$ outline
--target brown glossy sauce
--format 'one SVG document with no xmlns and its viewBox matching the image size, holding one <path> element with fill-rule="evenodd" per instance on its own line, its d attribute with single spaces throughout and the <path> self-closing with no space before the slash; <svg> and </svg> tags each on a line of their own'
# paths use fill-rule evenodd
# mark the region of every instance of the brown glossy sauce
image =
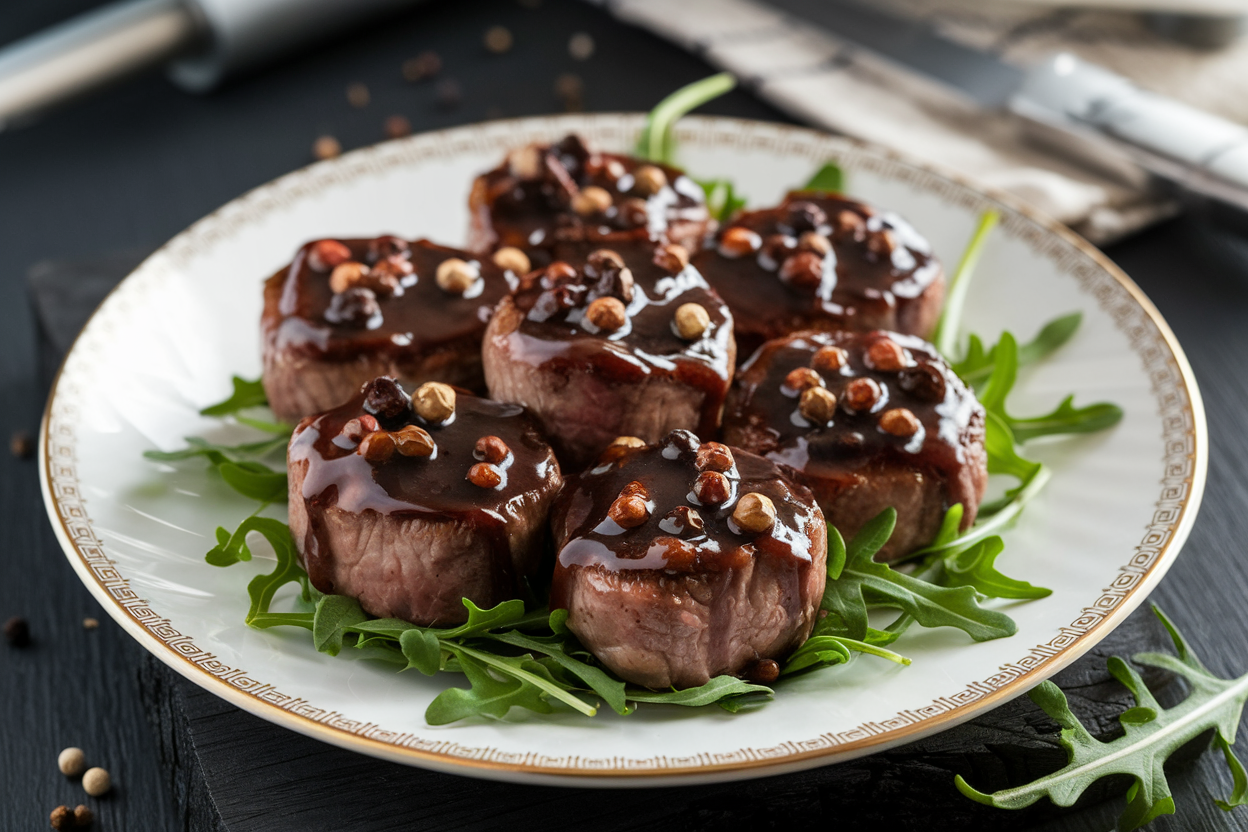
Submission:
<svg viewBox="0 0 1248 832">
<path fill-rule="evenodd" d="M 733 370 L 733 319 L 727 308 L 692 265 L 674 276 L 653 263 L 654 243 L 617 240 L 610 249 L 619 254 L 635 280 L 631 300 L 627 302 L 627 323 L 615 332 L 599 332 L 585 317 L 590 302 L 611 293 L 586 271 L 586 257 L 600 246 L 587 243 L 565 246 L 561 251 L 578 273 L 568 281 L 553 281 L 541 273 L 529 274 L 513 297 L 524 317 L 518 329 L 510 335 L 512 357 L 535 366 L 562 367 L 568 372 L 594 372 L 618 383 L 635 383 L 652 374 L 666 375 L 706 393 L 707 401 L 702 410 L 706 423 L 698 429 L 706 435 L 713 431 Z M 708 312 L 710 326 L 700 339 L 686 340 L 673 328 L 676 309 L 686 303 L 698 303 Z M 559 305 L 558 297 L 567 298 L 570 305 Z"/>
<path fill-rule="evenodd" d="M 357 451 L 358 443 L 342 435 L 347 422 L 365 415 L 363 392 L 340 407 L 304 421 L 292 438 L 287 458 L 292 469 L 304 461 L 308 466 L 301 493 L 309 508 L 309 533 L 303 547 L 305 564 L 314 584 L 323 591 L 331 567 L 323 561 L 329 554 L 322 525 L 323 509 L 332 506 L 357 514 L 373 511 L 383 515 L 422 517 L 460 522 L 481 529 L 491 541 L 500 575 L 511 574 L 507 528 L 540 494 L 558 486 L 560 478 L 555 457 L 522 407 L 475 397 L 462 390 L 458 393 L 454 417 L 445 425 L 430 425 L 409 410 L 402 416 L 382 424 L 383 429 L 394 431 L 409 423 L 427 429 L 437 446 L 430 457 L 409 457 L 396 453 L 385 462 L 371 462 Z M 503 481 L 494 489 L 482 488 L 466 480 L 469 469 L 480 460 L 473 449 L 482 436 L 499 436 L 511 452 L 497 467 L 503 472 Z"/>
<path fill-rule="evenodd" d="M 713 572 L 742 568 L 756 557 L 781 558 L 791 562 L 813 562 L 808 530 L 821 519 L 807 490 L 789 483 L 774 464 L 754 455 L 734 450 L 734 465 L 724 473 L 730 484 L 730 499 L 719 505 L 703 505 L 692 492 L 699 471 L 695 462 L 698 440 L 688 431 L 674 431 L 661 445 L 625 450 L 613 461 L 600 463 L 569 483 L 555 511 L 556 534 L 564 533 L 552 583 L 551 608 L 567 607 L 565 580 L 574 567 L 596 566 L 614 571 L 657 571 L 678 574 Z M 730 518 L 741 494 L 760 492 L 774 501 L 776 521 L 769 531 L 758 533 L 742 531 Z M 642 484 L 651 511 L 644 523 L 626 530 L 609 517 L 610 507 L 625 488 L 634 482 Z"/>
<path fill-rule="evenodd" d="M 634 176 L 640 166 L 652 164 L 630 156 L 590 151 L 579 137 L 571 134 L 560 142 L 540 148 L 545 166 L 540 177 L 525 179 L 514 175 L 508 162 L 482 175 L 474 187 L 475 222 L 481 229 L 490 229 L 492 239 L 479 241 L 486 247 L 513 246 L 527 250 L 539 266 L 550 261 L 549 251 L 557 242 L 590 239 L 620 231 L 640 232 L 650 240 L 666 240 L 669 229 L 682 223 L 708 223 L 703 189 L 676 167 L 657 165 L 668 183 L 651 195 L 638 191 Z M 574 192 L 593 186 L 605 189 L 611 197 L 611 206 L 601 213 L 580 216 L 571 206 Z"/>
<path fill-rule="evenodd" d="M 390 238 L 340 240 L 351 250 L 352 259 L 373 266 L 378 260 L 378 244 L 392 241 L 401 246 L 399 255 L 410 262 L 414 271 L 400 280 L 400 290 L 389 296 L 377 295 L 378 316 L 363 325 L 331 320 L 334 294 L 330 287 L 331 269 L 314 268 L 309 255 L 314 243 L 304 244 L 289 267 L 269 278 L 281 288 L 276 312 L 265 316 L 263 329 L 272 349 L 302 351 L 320 360 L 350 361 L 360 354 L 381 354 L 401 364 L 405 357 L 422 357 L 440 349 L 462 349 L 480 341 L 496 303 L 511 289 L 508 280 L 516 280 L 485 258 L 422 240 L 409 243 Z M 438 265 L 452 256 L 478 265 L 481 277 L 476 286 L 462 297 L 439 289 L 435 277 Z"/>
<path fill-rule="evenodd" d="M 721 231 L 717 241 L 732 228 L 746 228 L 758 234 L 765 244 L 755 252 L 738 257 L 724 256 L 717 244 L 699 253 L 693 261 L 738 317 L 737 328 L 743 358 L 763 341 L 802 329 L 873 329 L 905 302 L 919 297 L 943 272 L 928 242 L 903 219 L 890 212 L 881 212 L 834 193 L 793 192 L 776 208 L 743 213 Z M 799 250 L 799 234 L 807 229 L 826 237 L 832 249 L 823 259 L 819 284 L 798 288 L 779 278 L 783 258 Z M 807 202 L 817 207 L 825 221 L 797 228 L 788 221 L 791 205 Z M 893 249 L 886 252 L 881 244 L 885 230 L 891 234 Z M 844 212 L 855 221 L 847 226 L 839 220 Z"/>
<path fill-rule="evenodd" d="M 983 414 L 978 401 L 928 343 L 916 337 L 892 333 L 806 333 L 768 344 L 741 370 L 725 420 L 725 434 L 732 440 L 745 431 L 751 451 L 815 477 L 833 477 L 858 470 L 883 458 L 936 474 L 942 479 L 952 478 L 965 462 L 965 450 L 974 414 Z M 829 425 L 812 424 L 799 410 L 799 393 L 784 384 L 789 373 L 800 367 L 810 367 L 815 351 L 830 344 L 846 350 L 848 361 L 838 372 L 820 371 L 825 386 L 840 402 Z M 864 351 L 873 341 L 889 338 L 905 349 L 909 366 L 900 371 L 891 372 L 868 368 Z M 845 407 L 844 390 L 853 378 L 874 378 L 883 393 L 872 409 L 856 412 Z M 893 408 L 906 408 L 917 418 L 920 428 L 912 437 L 898 437 L 880 427 L 880 415 Z"/>
</svg>

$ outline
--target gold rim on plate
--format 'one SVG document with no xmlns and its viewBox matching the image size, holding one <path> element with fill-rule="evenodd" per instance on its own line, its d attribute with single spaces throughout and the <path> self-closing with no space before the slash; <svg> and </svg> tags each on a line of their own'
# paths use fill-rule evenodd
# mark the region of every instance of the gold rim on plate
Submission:
<svg viewBox="0 0 1248 832">
<path fill-rule="evenodd" d="M 771 151 L 809 159 L 815 165 L 832 158 L 849 170 L 867 170 L 886 179 L 915 186 L 953 206 L 974 211 L 996 208 L 1002 212 L 1001 229 L 1075 279 L 1126 336 L 1148 373 L 1163 427 L 1164 473 L 1153 516 L 1131 556 L 1096 600 L 1047 643 L 1034 645 L 1026 655 L 955 694 L 884 720 L 802 741 L 685 757 L 622 758 L 561 757 L 466 746 L 351 719 L 282 693 L 241 668 L 228 667 L 148 606 L 113 562 L 93 529 L 77 476 L 75 421 L 80 414 L 65 373 L 88 349 L 88 338 L 108 327 L 108 319 L 140 283 L 160 278 L 153 260 L 175 265 L 229 237 L 233 230 L 320 190 L 405 165 L 477 151 L 499 153 L 520 142 L 554 139 L 576 130 L 605 145 L 629 146 L 641 124 L 642 115 L 605 114 L 505 120 L 427 133 L 370 147 L 293 172 L 232 201 L 173 238 L 112 291 L 78 337 L 54 379 L 41 426 L 39 463 L 43 495 L 56 535 L 78 575 L 104 607 L 144 647 L 189 680 L 249 712 L 316 739 L 384 759 L 449 772 L 508 780 L 582 786 L 683 784 L 777 774 L 873 753 L 946 729 L 1023 692 L 1073 662 L 1126 618 L 1156 585 L 1176 557 L 1194 521 L 1204 487 L 1208 454 L 1204 411 L 1190 366 L 1168 325 L 1142 291 L 1101 252 L 1061 224 L 1039 214 L 1007 195 L 985 193 L 953 174 L 857 142 L 791 126 L 717 117 L 689 117 L 679 122 L 678 138 L 689 145 Z"/>
</svg>

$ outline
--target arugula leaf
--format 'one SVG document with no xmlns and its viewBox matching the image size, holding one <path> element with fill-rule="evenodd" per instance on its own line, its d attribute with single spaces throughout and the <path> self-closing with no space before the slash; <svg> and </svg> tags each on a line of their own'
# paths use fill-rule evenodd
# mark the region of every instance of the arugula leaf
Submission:
<svg viewBox="0 0 1248 832">
<path fill-rule="evenodd" d="M 845 189 L 845 175 L 839 165 L 832 161 L 827 161 L 799 190 L 806 192 L 822 192 L 843 193 Z"/>
<path fill-rule="evenodd" d="M 1032 340 L 1019 346 L 1017 353 L 1018 366 L 1026 366 L 1046 358 L 1070 340 L 1077 331 L 1082 319 L 1082 312 L 1073 312 L 1054 319 L 1046 323 Z M 971 333 L 966 354 L 961 360 L 951 363 L 952 368 L 966 383 L 976 386 L 990 375 L 993 369 L 995 358 L 993 351 L 985 351 L 982 341 L 977 335 Z"/>
<path fill-rule="evenodd" d="M 546 638 L 531 637 L 515 631 L 490 634 L 491 639 L 536 653 L 543 654 L 584 683 L 602 698 L 613 710 L 622 715 L 629 712 L 625 694 L 625 683 L 613 678 L 601 669 L 576 659 L 567 652 L 566 637 L 558 635 Z"/>
<path fill-rule="evenodd" d="M 679 118 L 696 108 L 732 90 L 736 85 L 736 78 L 730 73 L 724 72 L 700 80 L 677 90 L 662 100 L 650 113 L 639 137 L 635 154 L 652 162 L 672 164 L 674 155 L 674 141 L 673 128 Z"/>
<path fill-rule="evenodd" d="M 1124 735 L 1107 743 L 1096 740 L 1072 713 L 1063 692 L 1050 681 L 1043 682 L 1028 695 L 1062 727 L 1060 742 L 1070 755 L 1066 767 L 1025 785 L 988 794 L 978 792 L 958 775 L 954 784 L 966 797 L 986 805 L 1009 809 L 1023 808 L 1046 796 L 1057 806 L 1072 806 L 1091 784 L 1106 776 L 1117 774 L 1135 778 L 1117 829 L 1128 832 L 1176 809 L 1164 771 L 1164 762 L 1182 746 L 1212 729 L 1217 746 L 1224 752 L 1236 784 L 1228 800 L 1214 801 L 1224 811 L 1243 804 L 1248 784 L 1242 765 L 1230 750 L 1248 695 L 1248 674 L 1228 681 L 1212 675 L 1197 659 L 1167 617 L 1155 604 L 1152 609 L 1170 633 L 1178 656 L 1144 652 L 1133 657 L 1137 663 L 1165 669 L 1184 677 L 1193 690 L 1181 704 L 1167 710 L 1158 704 L 1137 672 L 1116 656 L 1108 660 L 1111 673 L 1130 690 L 1138 704 L 1120 717 Z"/>
<path fill-rule="evenodd" d="M 1000 213 L 990 209 L 982 214 L 978 225 L 949 281 L 944 310 L 938 322 L 932 341 L 942 355 L 952 359 L 957 344 L 958 331 L 970 284 L 970 280 L 991 231 L 1000 221 Z"/>
<path fill-rule="evenodd" d="M 1021 443 L 1039 437 L 1048 435 L 1096 432 L 1112 426 L 1120 421 L 1123 415 L 1122 408 L 1110 403 L 1099 403 L 1080 408 L 1073 407 L 1074 394 L 1067 396 L 1055 410 L 1048 414 L 1027 418 L 1008 418 L 1008 423 L 1016 440 Z"/>
<path fill-rule="evenodd" d="M 789 657 L 781 671 L 782 677 L 809 670 L 847 663 L 851 660 L 853 653 L 862 653 L 876 656 L 904 666 L 911 665 L 911 659 L 884 648 L 878 644 L 834 635 L 816 635 L 810 638 Z"/>
<path fill-rule="evenodd" d="M 552 678 L 548 670 L 527 654 L 518 657 L 500 656 L 452 642 L 443 641 L 444 645 L 455 655 L 462 665 L 466 659 L 476 661 L 503 676 L 510 676 L 520 682 L 537 689 L 543 695 L 543 702 L 547 698 L 558 700 L 588 716 L 595 716 L 597 709 L 562 686 Z M 550 711 L 532 708 L 527 700 L 521 706 L 544 713 Z"/>
<path fill-rule="evenodd" d="M 288 526 L 276 519 L 253 516 L 245 519 L 229 540 L 245 540 L 246 533 L 253 531 L 260 533 L 270 543 L 277 557 L 277 565 L 272 573 L 255 576 L 248 584 L 248 592 L 251 603 L 246 619 L 248 624 L 260 614 L 268 613 L 271 602 L 278 589 L 288 583 L 298 582 L 305 573 L 298 562 L 296 548 Z M 215 565 L 228 565 L 228 563 L 214 562 L 213 555 L 219 550 L 215 548 L 208 555 L 206 559 Z M 248 560 L 251 556 L 244 543 L 240 546 L 247 556 L 239 559 Z M 218 539 L 220 547 L 221 532 L 219 528 Z M 223 561 L 224 557 L 218 557 L 217 561 Z"/>
<path fill-rule="evenodd" d="M 283 422 L 263 420 L 245 416 L 239 414 L 235 414 L 234 419 L 241 424 L 247 425 L 262 431 L 281 435 L 288 441 L 291 434 L 296 426 Z"/>
<path fill-rule="evenodd" d="M 457 655 L 459 667 L 468 679 L 470 688 L 450 687 L 440 693 L 426 709 L 425 718 L 429 725 L 443 725 L 473 716 L 504 717 L 512 707 L 521 707 L 539 713 L 551 713 L 554 709 L 542 695 L 542 689 L 531 680 L 540 679 L 541 667 L 534 662 L 515 660 L 514 672 L 497 678 L 486 664 L 470 654 Z"/>
<path fill-rule="evenodd" d="M 152 450 L 143 453 L 146 458 L 159 461 L 177 461 L 202 456 L 213 466 L 227 485 L 244 496 L 265 503 L 285 501 L 288 495 L 288 474 L 284 471 L 276 471 L 259 461 L 237 458 L 246 455 L 260 456 L 270 453 L 287 444 L 289 437 L 277 437 L 273 439 L 233 446 L 216 445 L 196 437 L 187 437 L 190 447 L 179 451 L 167 452 Z"/>
<path fill-rule="evenodd" d="M 318 651 L 334 656 L 338 655 L 343 645 L 344 636 L 348 628 L 366 620 L 367 616 L 356 599 L 345 596 L 333 595 L 325 595 L 318 601 L 314 615 L 312 632 L 314 645 Z"/>
<path fill-rule="evenodd" d="M 951 588 L 939 586 L 894 570 L 886 564 L 874 562 L 873 557 L 890 535 L 896 523 L 896 511 L 890 507 L 867 523 L 848 545 L 845 564 L 839 578 L 828 582 L 821 607 L 842 620 L 848 639 L 863 640 L 868 634 L 867 613 L 868 605 L 899 609 L 924 627 L 955 626 L 977 642 L 1013 635 L 1017 627 L 1006 614 L 980 607 L 974 589 L 968 586 Z M 839 537 L 837 530 L 829 525 L 829 537 Z"/>
<path fill-rule="evenodd" d="M 1215 804 L 1223 810 L 1228 812 L 1239 806 L 1248 805 L 1248 776 L 1243 765 L 1235 756 L 1228 741 L 1219 733 L 1215 738 L 1214 743 L 1223 753 L 1228 766 L 1231 770 L 1233 779 L 1233 791 L 1227 800 L 1215 799 Z"/>
<path fill-rule="evenodd" d="M 688 707 L 699 707 L 720 702 L 725 699 L 746 696 L 761 695 L 769 698 L 775 694 L 771 688 L 761 685 L 750 683 L 732 676 L 721 675 L 714 677 L 699 687 L 668 691 L 657 691 L 629 688 L 626 697 L 633 702 L 677 705 Z"/>
<path fill-rule="evenodd" d="M 263 457 L 286 448 L 289 442 L 289 436 L 276 436 L 272 438 L 229 446 L 209 442 L 200 437 L 184 437 L 189 447 L 175 451 L 148 450 L 143 452 L 144 458 L 157 461 L 181 461 L 197 457 L 204 457 L 214 464 L 220 464 L 219 459 L 234 460 L 247 457 Z"/>
<path fill-rule="evenodd" d="M 490 609 L 482 610 L 466 597 L 462 602 L 469 612 L 468 621 L 462 625 L 443 631 L 441 638 L 448 639 L 479 634 L 492 629 L 513 625 L 525 616 L 524 602 L 517 599 L 505 601 Z"/>
<path fill-rule="evenodd" d="M 269 403 L 261 379 L 250 381 L 234 375 L 232 379 L 233 390 L 232 395 L 223 401 L 200 410 L 200 415 L 211 416 L 223 416 L 233 414 L 242 409 L 253 407 L 265 406 Z"/>
<path fill-rule="evenodd" d="M 697 182 L 704 192 L 708 211 L 713 219 L 721 223 L 726 223 L 747 203 L 746 197 L 736 194 L 734 182 L 727 179 L 697 180 Z"/>
<path fill-rule="evenodd" d="M 250 461 L 238 462 L 225 461 L 215 466 L 225 483 L 242 495 L 264 503 L 284 501 L 288 496 L 288 474 L 284 471 L 275 471 L 262 463 Z"/>
<path fill-rule="evenodd" d="M 301 627 L 310 631 L 314 629 L 314 613 L 295 612 L 287 613 L 262 612 L 252 617 L 248 623 L 252 627 L 258 629 L 267 629 L 279 626 L 294 626 Z"/>
<path fill-rule="evenodd" d="M 961 551 L 950 554 L 944 560 L 944 586 L 972 586 L 979 594 L 989 597 L 1013 599 L 1030 599 L 1046 597 L 1052 594 L 1052 590 L 1034 586 L 1028 582 L 1009 578 L 995 568 L 995 559 L 1004 549 L 1004 544 L 1000 536 L 992 536 L 980 541 Z"/>
<path fill-rule="evenodd" d="M 402 652 L 407 661 L 407 667 L 417 669 L 425 675 L 432 676 L 442 669 L 442 650 L 440 641 L 434 633 L 411 625 L 410 628 L 400 634 L 399 641 Z"/>
</svg>

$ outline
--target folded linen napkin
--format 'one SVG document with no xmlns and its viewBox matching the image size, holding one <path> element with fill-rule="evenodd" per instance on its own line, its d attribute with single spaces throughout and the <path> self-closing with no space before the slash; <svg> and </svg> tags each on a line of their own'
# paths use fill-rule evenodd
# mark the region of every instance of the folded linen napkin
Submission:
<svg viewBox="0 0 1248 832">
<path fill-rule="evenodd" d="M 1177 204 L 1146 189 L 1142 178 L 1131 181 L 1088 169 L 1032 144 L 1011 116 L 984 112 L 936 83 L 857 50 L 831 35 L 760 0 L 593 0 L 620 19 L 648 29 L 704 56 L 710 63 L 733 72 L 762 97 L 814 126 L 876 143 L 965 177 L 986 189 L 1006 191 L 1067 224 L 1100 245 L 1176 213 Z M 1141 85 L 1238 121 L 1247 121 L 1248 40 L 1218 51 L 1204 51 L 1169 40 L 1150 31 L 1137 14 L 1082 12 L 1016 2 L 984 3 L 980 0 L 876 0 L 892 13 L 932 22 L 946 36 L 1025 66 L 1054 51 L 1067 50 L 1135 80 Z"/>
</svg>

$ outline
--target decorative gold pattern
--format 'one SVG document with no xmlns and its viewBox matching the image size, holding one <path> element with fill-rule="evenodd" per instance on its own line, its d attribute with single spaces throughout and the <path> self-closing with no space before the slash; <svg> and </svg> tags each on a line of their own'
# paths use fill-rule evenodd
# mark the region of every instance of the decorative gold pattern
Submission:
<svg viewBox="0 0 1248 832">
<path fill-rule="evenodd" d="M 506 752 L 389 730 L 284 694 L 245 669 L 228 666 L 184 635 L 135 593 L 93 530 L 76 472 L 77 378 L 90 377 L 91 359 L 121 314 L 171 270 L 230 237 L 239 228 L 327 188 L 404 166 L 472 152 L 496 155 L 519 143 L 554 139 L 575 128 L 601 145 L 629 146 L 640 124 L 639 116 L 604 116 L 526 119 L 455 129 L 383 144 L 306 168 L 248 193 L 192 226 L 151 257 L 108 298 L 80 336 L 53 388 L 43 426 L 44 490 L 49 509 L 70 559 L 98 596 L 108 596 L 135 626 L 126 626 L 145 646 L 198 684 L 275 722 L 331 742 L 384 757 L 441 768 L 598 777 L 662 776 L 766 768 L 810 759 L 812 765 L 910 739 L 965 718 L 1021 691 L 1078 657 L 1080 642 L 1105 632 L 1134 606 L 1125 602 L 1160 578 L 1168 561 L 1162 559 L 1198 502 L 1206 471 L 1203 409 L 1178 345 L 1147 298 L 1099 252 L 1060 225 L 1038 217 L 1006 198 L 981 195 L 952 175 L 917 166 L 892 154 L 799 128 L 718 118 L 687 118 L 678 130 L 681 142 L 795 155 L 819 164 L 833 157 L 847 170 L 867 170 L 886 179 L 909 184 L 967 210 L 1003 209 L 1002 230 L 1076 280 L 1128 337 L 1149 376 L 1163 423 L 1165 456 L 1154 515 L 1133 554 L 1100 596 L 1049 642 L 1032 647 L 1027 655 L 955 694 L 881 722 L 867 722 L 849 730 L 765 748 L 743 748 L 729 753 L 644 758 L 559 756 Z"/>
</svg>

